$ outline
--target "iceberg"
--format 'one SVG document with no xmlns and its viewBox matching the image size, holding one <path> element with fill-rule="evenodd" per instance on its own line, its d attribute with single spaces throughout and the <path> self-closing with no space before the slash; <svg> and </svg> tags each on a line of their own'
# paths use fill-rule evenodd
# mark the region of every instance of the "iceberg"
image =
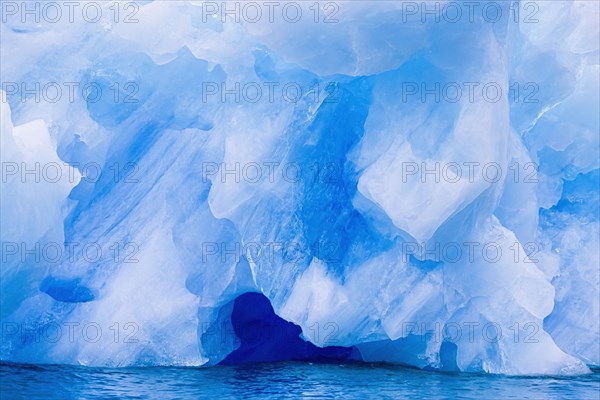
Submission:
<svg viewBox="0 0 600 400">
<path fill-rule="evenodd" d="M 600 365 L 600 242 L 599 3 L 587 1 L 446 1 L 226 2 L 192 1 L 83 2 L 79 4 L 2 2 L 1 207 L 1 361 L 118 367 L 166 365 L 194 366 L 286 360 L 392 362 L 424 369 L 517 375 L 575 375 Z"/>
</svg>

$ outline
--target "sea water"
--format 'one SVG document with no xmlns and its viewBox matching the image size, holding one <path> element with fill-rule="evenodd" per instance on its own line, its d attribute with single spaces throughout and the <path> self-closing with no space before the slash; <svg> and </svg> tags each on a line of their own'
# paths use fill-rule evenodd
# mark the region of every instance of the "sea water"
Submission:
<svg viewBox="0 0 600 400">
<path fill-rule="evenodd" d="M 8 363 L 0 364 L 1 399 L 152 399 L 243 398 L 279 399 L 284 398 L 347 399 L 386 398 L 392 399 L 558 399 L 597 400 L 600 395 L 600 369 L 595 369 L 592 374 L 573 377 L 515 377 L 426 371 L 383 364 L 323 364 L 284 362 L 202 368 L 171 367 L 123 368 L 118 369 L 57 365 L 31 365 Z"/>
</svg>

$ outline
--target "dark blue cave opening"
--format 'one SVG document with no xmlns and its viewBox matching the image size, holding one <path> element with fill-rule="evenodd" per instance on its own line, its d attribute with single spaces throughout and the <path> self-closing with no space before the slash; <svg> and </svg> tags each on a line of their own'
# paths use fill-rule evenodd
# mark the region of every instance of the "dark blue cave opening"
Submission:
<svg viewBox="0 0 600 400">
<path fill-rule="evenodd" d="M 457 359 L 457 355 L 458 347 L 455 343 L 444 341 L 441 346 L 440 351 L 440 357 L 441 365 L 440 370 L 445 371 L 459 371 L 456 359 Z"/>
<path fill-rule="evenodd" d="M 329 346 L 321 348 L 300 338 L 301 328 L 293 323 L 287 321 L 276 315 L 270 302 L 265 296 L 259 293 L 246 293 L 238 297 L 234 302 L 231 318 L 234 331 L 241 342 L 241 346 L 230 354 L 218 364 L 225 365 L 231 365 L 289 360 L 319 362 L 323 363 L 356 361 L 360 359 L 358 350 L 353 347 Z"/>
</svg>

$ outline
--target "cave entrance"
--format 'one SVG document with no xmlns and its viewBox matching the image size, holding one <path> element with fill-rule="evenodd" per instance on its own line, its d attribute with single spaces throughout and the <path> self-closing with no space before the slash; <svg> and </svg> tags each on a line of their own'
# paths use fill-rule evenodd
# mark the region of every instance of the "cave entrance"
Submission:
<svg viewBox="0 0 600 400">
<path fill-rule="evenodd" d="M 329 346 L 321 348 L 300 338 L 301 328 L 293 323 L 287 321 L 276 315 L 270 302 L 262 293 L 246 293 L 236 298 L 234 302 L 231 318 L 233 329 L 241 343 L 240 347 L 232 352 L 218 364 L 223 365 L 231 365 L 260 362 L 281 361 L 289 360 L 319 362 L 323 363 L 356 360 L 360 359 L 358 350 L 353 347 Z"/>
</svg>

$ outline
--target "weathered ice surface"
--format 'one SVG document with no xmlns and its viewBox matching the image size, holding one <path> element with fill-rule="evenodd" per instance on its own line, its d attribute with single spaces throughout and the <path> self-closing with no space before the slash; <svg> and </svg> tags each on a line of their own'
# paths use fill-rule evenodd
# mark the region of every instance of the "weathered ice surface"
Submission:
<svg viewBox="0 0 600 400">
<path fill-rule="evenodd" d="M 429 369 L 514 374 L 581 374 L 600 364 L 599 325 L 599 2 L 583 1 L 416 2 L 390 1 L 283 2 L 271 10 L 265 3 L 181 1 L 98 2 L 83 15 L 83 2 L 72 12 L 60 1 L 61 15 L 41 7 L 39 20 L 23 11 L 21 1 L 2 5 L 1 42 L 2 267 L 0 359 L 20 362 L 80 364 L 94 366 L 167 365 L 197 366 L 287 359 L 388 361 Z"/>
</svg>

